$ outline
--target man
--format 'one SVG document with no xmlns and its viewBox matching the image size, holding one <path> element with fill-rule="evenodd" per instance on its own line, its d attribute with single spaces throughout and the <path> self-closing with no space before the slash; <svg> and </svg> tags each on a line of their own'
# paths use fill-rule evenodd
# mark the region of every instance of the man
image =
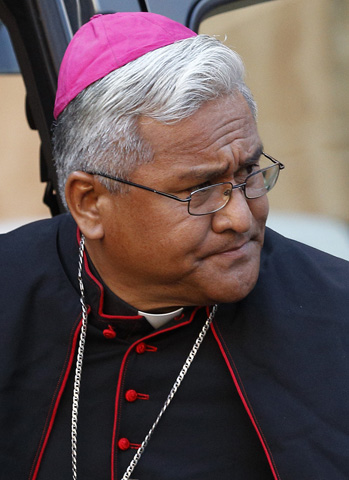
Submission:
<svg viewBox="0 0 349 480">
<path fill-rule="evenodd" d="M 258 479 L 347 479 L 349 469 L 348 358 L 349 264 L 265 230 L 268 207 L 266 193 L 275 185 L 282 164 L 265 153 L 256 128 L 254 100 L 243 81 L 243 66 L 238 56 L 215 39 L 195 33 L 169 19 L 153 14 L 121 13 L 95 17 L 75 35 L 62 62 L 55 109 L 54 151 L 62 195 L 71 213 L 22 228 L 1 238 L 1 270 L 3 274 L 1 406 L 2 457 L 1 468 L 3 479 L 182 479 L 199 480 Z"/>
</svg>

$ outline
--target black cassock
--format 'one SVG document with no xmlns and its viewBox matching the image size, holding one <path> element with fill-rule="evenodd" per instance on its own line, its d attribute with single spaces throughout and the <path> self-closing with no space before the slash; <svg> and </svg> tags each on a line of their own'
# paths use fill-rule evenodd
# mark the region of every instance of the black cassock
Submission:
<svg viewBox="0 0 349 480">
<path fill-rule="evenodd" d="M 132 476 L 140 480 L 266 480 L 347 480 L 349 475 L 349 263 L 285 238 L 267 229 L 259 280 L 253 291 L 240 303 L 219 305 L 214 321 L 176 395 L 159 423 Z M 1 306 L 0 365 L 0 478 L 5 480 L 59 480 L 71 478 L 70 424 L 74 369 L 81 322 L 81 311 L 77 278 L 78 254 L 78 234 L 76 225 L 68 214 L 32 224 L 0 237 Z M 85 258 L 84 274 L 86 301 L 90 309 L 81 385 L 78 430 L 78 478 L 85 480 L 119 480 L 157 416 L 209 313 L 206 307 L 186 308 L 182 315 L 156 330 L 134 309 L 109 291 Z"/>
</svg>

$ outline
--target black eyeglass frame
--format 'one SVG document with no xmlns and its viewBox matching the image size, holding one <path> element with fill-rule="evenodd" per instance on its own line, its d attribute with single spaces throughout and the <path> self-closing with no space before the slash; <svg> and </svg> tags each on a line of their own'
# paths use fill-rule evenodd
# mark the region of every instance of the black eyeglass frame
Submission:
<svg viewBox="0 0 349 480">
<path fill-rule="evenodd" d="M 201 213 L 199 214 L 191 213 L 189 209 L 191 199 L 193 194 L 217 186 L 227 184 L 231 185 L 232 190 L 240 189 L 243 191 L 245 198 L 250 200 L 264 196 L 268 192 L 265 192 L 258 197 L 248 197 L 245 190 L 248 179 L 256 175 L 268 170 L 276 165 L 279 165 L 279 171 L 285 168 L 284 164 L 283 164 L 271 156 L 263 152 L 260 153 L 274 163 L 274 164 L 252 173 L 246 177 L 245 182 L 234 185 L 230 182 L 222 182 L 198 189 L 192 192 L 187 198 L 183 199 L 171 194 L 154 189 L 150 187 L 146 186 L 114 176 L 104 173 L 85 170 L 86 173 L 99 176 L 128 185 L 143 189 L 180 202 L 188 204 L 188 214 L 195 216 L 201 216 L 215 213 L 224 208 L 229 201 L 229 198 L 226 203 L 215 210 L 207 213 Z M 274 185 L 279 177 L 277 175 Z"/>
</svg>

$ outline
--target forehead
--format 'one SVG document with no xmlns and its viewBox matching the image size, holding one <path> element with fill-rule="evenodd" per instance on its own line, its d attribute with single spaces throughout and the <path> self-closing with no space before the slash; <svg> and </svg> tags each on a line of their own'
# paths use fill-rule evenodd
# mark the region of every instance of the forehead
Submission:
<svg viewBox="0 0 349 480">
<path fill-rule="evenodd" d="M 169 172 L 178 178 L 207 169 L 229 170 L 236 168 L 241 163 L 252 157 L 259 148 L 261 144 L 258 134 L 255 121 L 247 103 L 240 93 L 236 95 L 224 97 L 207 103 L 192 116 L 175 124 L 166 125 L 148 118 L 140 118 L 140 132 L 142 136 L 151 146 L 154 156 L 149 168 L 155 168 L 157 178 L 163 172 Z"/>
</svg>

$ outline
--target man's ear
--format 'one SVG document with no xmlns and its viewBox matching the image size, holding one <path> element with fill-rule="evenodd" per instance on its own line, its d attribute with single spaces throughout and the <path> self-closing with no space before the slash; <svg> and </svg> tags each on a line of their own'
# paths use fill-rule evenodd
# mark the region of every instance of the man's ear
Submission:
<svg viewBox="0 0 349 480">
<path fill-rule="evenodd" d="M 100 206 L 102 196 L 106 194 L 106 189 L 103 187 L 95 176 L 81 171 L 75 171 L 68 176 L 65 188 L 65 194 L 67 203 L 70 211 L 79 228 L 86 238 L 92 240 L 104 238 L 104 231 Z"/>
</svg>

